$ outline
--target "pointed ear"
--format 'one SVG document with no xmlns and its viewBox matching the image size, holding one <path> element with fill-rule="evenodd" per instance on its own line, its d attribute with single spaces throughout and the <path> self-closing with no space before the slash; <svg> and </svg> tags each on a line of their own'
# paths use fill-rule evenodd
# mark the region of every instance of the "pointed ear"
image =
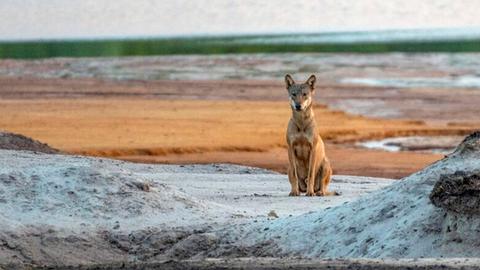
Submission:
<svg viewBox="0 0 480 270">
<path fill-rule="evenodd" d="M 306 84 L 309 85 L 311 90 L 314 90 L 316 79 L 315 75 L 312 75 L 307 79 Z"/>
<path fill-rule="evenodd" d="M 295 84 L 294 80 L 293 79 L 290 74 L 286 74 L 285 77 L 286 88 L 288 89 L 291 85 Z"/>
</svg>

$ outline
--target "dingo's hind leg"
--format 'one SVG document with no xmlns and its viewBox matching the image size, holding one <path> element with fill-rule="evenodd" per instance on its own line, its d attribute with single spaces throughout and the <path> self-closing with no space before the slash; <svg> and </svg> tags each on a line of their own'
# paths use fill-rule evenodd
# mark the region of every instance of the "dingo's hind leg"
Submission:
<svg viewBox="0 0 480 270">
<path fill-rule="evenodd" d="M 336 191 L 328 191 L 328 186 L 330 182 L 332 173 L 332 171 L 329 160 L 325 158 L 317 175 L 316 184 L 316 195 L 319 196 L 327 196 L 339 195 L 341 194 Z"/>
</svg>

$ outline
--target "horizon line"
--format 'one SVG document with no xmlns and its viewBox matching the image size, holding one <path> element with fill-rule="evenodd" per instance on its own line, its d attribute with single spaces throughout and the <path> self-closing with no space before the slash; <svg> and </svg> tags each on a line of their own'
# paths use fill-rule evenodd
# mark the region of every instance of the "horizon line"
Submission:
<svg viewBox="0 0 480 270">
<path fill-rule="evenodd" d="M 190 34 L 168 35 L 135 35 L 125 36 L 115 35 L 109 36 L 87 37 L 88 36 L 80 37 L 50 38 L 36 38 L 14 39 L 4 39 L 0 38 L 0 43 L 22 43 L 45 42 L 84 42 L 107 41 L 162 40 L 185 39 L 199 39 L 203 38 L 207 39 L 222 38 L 241 38 L 264 37 L 300 36 L 307 35 L 336 35 L 359 34 L 384 33 L 412 33 L 428 31 L 442 31 L 452 33 L 456 31 L 460 31 L 476 33 L 480 36 L 480 26 L 472 26 L 470 27 L 449 27 L 427 28 L 402 28 L 380 29 L 355 29 L 351 28 L 347 29 L 328 30 L 296 32 L 286 31 L 261 32 L 219 33 L 204 33 Z"/>
</svg>

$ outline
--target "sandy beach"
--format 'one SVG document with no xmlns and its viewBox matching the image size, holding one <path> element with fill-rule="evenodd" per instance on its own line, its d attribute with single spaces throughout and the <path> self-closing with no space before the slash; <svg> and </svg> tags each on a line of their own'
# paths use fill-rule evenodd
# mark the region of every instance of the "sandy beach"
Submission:
<svg viewBox="0 0 480 270">
<path fill-rule="evenodd" d="M 261 167 L 285 173 L 288 162 L 285 145 L 284 130 L 289 117 L 289 109 L 284 102 L 264 101 L 229 101 L 151 100 L 143 98 L 130 99 L 120 98 L 101 98 L 63 99 L 22 99 L 2 100 L 0 110 L 3 116 L 0 123 L 3 129 L 22 134 L 44 141 L 54 147 L 70 153 L 109 157 L 140 162 L 167 163 L 230 163 Z M 363 139 L 378 139 L 399 135 L 413 135 L 464 134 L 470 131 L 472 127 L 442 126 L 427 125 L 417 121 L 387 120 L 373 119 L 347 114 L 318 105 L 316 111 L 318 121 L 321 125 L 321 133 L 327 144 L 327 150 L 334 163 L 334 169 L 336 173 L 344 174 L 400 178 L 442 157 L 438 154 L 412 153 L 391 153 L 358 148 L 353 143 Z"/>
<path fill-rule="evenodd" d="M 287 164 L 284 135 L 290 112 L 281 75 L 267 71 L 277 64 L 279 70 L 295 64 L 301 67 L 310 63 L 311 73 L 320 67 L 328 71 L 319 73 L 315 111 L 318 124 L 336 173 L 380 177 L 401 178 L 444 156 L 427 152 L 386 152 L 359 147 L 355 142 L 403 136 L 464 135 L 480 127 L 480 123 L 475 116 L 479 114 L 480 91 L 464 88 L 459 89 L 418 87 L 405 88 L 390 86 L 377 87 L 348 82 L 341 78 L 358 76 L 362 70 L 362 77 L 396 74 L 401 77 L 411 76 L 419 67 L 410 68 L 410 62 L 422 60 L 423 69 L 421 76 L 449 76 L 460 71 L 436 64 L 443 56 L 421 55 L 416 58 L 410 55 L 379 55 L 374 63 L 367 62 L 362 55 L 299 55 L 293 58 L 294 63 L 286 64 L 286 54 L 276 57 L 271 55 L 219 56 L 212 57 L 184 56 L 141 58 L 56 59 L 32 61 L 0 60 L 0 128 L 38 139 L 54 147 L 70 153 L 109 157 L 139 162 L 162 163 L 230 163 L 261 167 L 285 173 Z M 339 66 L 347 59 L 352 59 L 353 64 L 346 69 Z M 237 69 L 237 79 L 228 78 L 231 67 Z M 261 69 L 264 77 L 253 76 L 252 70 Z M 153 76 L 154 72 L 164 75 L 163 80 Z M 217 70 L 203 69 L 212 63 Z M 303 70 L 296 78 L 310 72 Z M 400 67 L 393 71 L 394 62 Z M 199 77 L 201 69 L 205 77 Z M 461 72 L 468 75 L 464 67 Z"/>
<path fill-rule="evenodd" d="M 284 135 L 290 113 L 281 76 L 276 80 L 254 78 L 251 69 L 279 64 L 279 70 L 285 63 L 284 56 L 238 56 L 210 58 L 191 56 L 159 57 L 155 58 L 57 59 L 33 61 L 0 60 L 0 128 L 29 136 L 47 143 L 54 147 L 70 153 L 107 157 L 140 162 L 177 164 L 200 163 L 230 163 L 261 167 L 285 173 L 287 165 Z M 424 75 L 438 76 L 439 72 L 446 73 L 446 67 L 432 65 L 428 60 L 442 57 L 425 56 L 413 57 L 394 54 L 388 57 L 381 55 L 376 58 L 378 63 L 383 63 L 382 69 L 369 67 L 362 57 L 356 57 L 358 63 L 347 70 L 342 68 L 319 74 L 315 111 L 321 134 L 327 145 L 327 153 L 332 159 L 335 173 L 378 177 L 401 178 L 444 156 L 428 152 L 388 152 L 361 148 L 355 142 L 401 136 L 464 135 L 480 127 L 480 123 L 476 117 L 480 98 L 480 92 L 473 89 L 377 87 L 342 82 L 342 78 L 360 75 L 358 70 L 365 69 L 363 76 L 378 76 L 382 71 L 390 76 L 395 73 L 389 60 L 399 63 L 398 76 L 410 76 L 413 70 L 407 68 L 410 61 L 423 60 Z M 314 54 L 311 61 L 323 62 L 326 70 L 350 59 L 349 55 L 328 56 L 326 60 Z M 168 64 L 172 70 L 169 79 L 156 80 L 145 75 L 164 68 Z M 230 68 L 238 68 L 238 79 L 219 79 L 218 75 Z M 216 73 L 206 70 L 203 78 L 199 81 L 196 69 L 205 68 L 215 64 L 220 65 Z M 269 78 L 278 76 L 264 71 Z M 294 60 L 309 59 L 297 55 Z M 181 67 L 186 64 L 191 67 L 189 71 Z"/>
</svg>

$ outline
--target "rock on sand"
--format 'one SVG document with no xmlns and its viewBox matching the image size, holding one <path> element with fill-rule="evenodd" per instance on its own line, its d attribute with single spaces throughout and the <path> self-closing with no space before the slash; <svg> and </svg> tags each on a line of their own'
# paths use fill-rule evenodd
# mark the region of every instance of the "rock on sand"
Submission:
<svg viewBox="0 0 480 270">
<path fill-rule="evenodd" d="M 0 149 L 15 150 L 21 150 L 32 151 L 50 154 L 59 153 L 59 150 L 53 148 L 45 144 L 38 141 L 22 135 L 3 131 L 0 131 Z"/>
</svg>

